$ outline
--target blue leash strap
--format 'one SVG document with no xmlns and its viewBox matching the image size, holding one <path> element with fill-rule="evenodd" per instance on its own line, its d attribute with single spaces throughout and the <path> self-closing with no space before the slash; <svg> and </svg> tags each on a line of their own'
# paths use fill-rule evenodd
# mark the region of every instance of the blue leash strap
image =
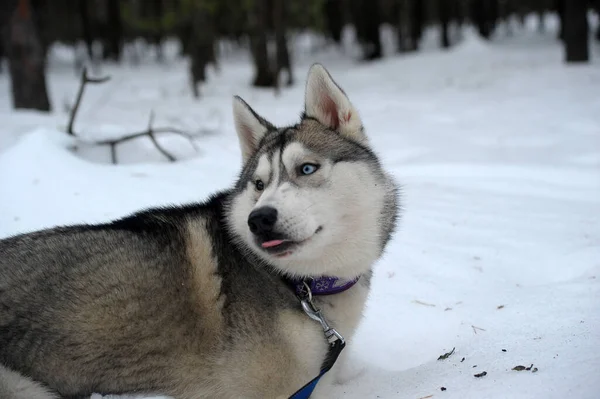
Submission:
<svg viewBox="0 0 600 399">
<path fill-rule="evenodd" d="M 312 394 L 314 390 L 322 376 L 326 374 L 333 366 L 337 359 L 339 355 L 345 346 L 345 342 L 342 340 L 336 340 L 334 344 L 330 345 L 328 353 L 320 372 L 318 376 L 306 384 L 291 396 L 290 395 L 289 399 L 308 399 Z"/>
<path fill-rule="evenodd" d="M 331 327 L 321 313 L 320 309 L 316 308 L 312 300 L 312 293 L 309 285 L 304 281 L 305 289 L 297 294 L 299 300 L 305 313 L 312 319 L 320 323 L 323 329 L 325 337 L 329 344 L 329 348 L 322 366 L 319 375 L 306 384 L 291 396 L 288 399 L 309 399 L 322 376 L 332 368 L 346 344 L 344 339 L 335 329 Z"/>
</svg>

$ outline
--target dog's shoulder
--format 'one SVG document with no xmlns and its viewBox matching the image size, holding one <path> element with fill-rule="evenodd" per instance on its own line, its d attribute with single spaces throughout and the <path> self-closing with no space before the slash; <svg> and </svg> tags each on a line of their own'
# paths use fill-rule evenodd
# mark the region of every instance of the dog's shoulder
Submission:
<svg viewBox="0 0 600 399">
<path fill-rule="evenodd" d="M 165 206 L 149 208 L 112 221 L 107 223 L 94 225 L 84 225 L 76 227 L 92 230 L 119 230 L 128 231 L 141 234 L 149 234 L 156 233 L 162 235 L 172 229 L 181 231 L 185 231 L 186 221 L 197 219 L 204 219 L 210 222 L 207 226 L 211 226 L 215 223 L 219 223 L 225 204 L 230 193 L 229 191 L 222 191 L 210 196 L 205 202 L 197 202 L 181 205 Z"/>
</svg>

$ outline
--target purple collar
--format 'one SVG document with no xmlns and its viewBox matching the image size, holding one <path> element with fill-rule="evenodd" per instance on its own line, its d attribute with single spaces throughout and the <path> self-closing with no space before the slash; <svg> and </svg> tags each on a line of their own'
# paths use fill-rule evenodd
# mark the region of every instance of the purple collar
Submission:
<svg viewBox="0 0 600 399">
<path fill-rule="evenodd" d="M 359 280 L 360 276 L 351 280 L 341 279 L 337 277 L 323 276 L 322 277 L 314 278 L 288 280 L 297 295 L 305 291 L 305 283 L 308 285 L 311 291 L 312 295 L 328 295 L 337 294 L 347 290 L 350 288 Z"/>
</svg>

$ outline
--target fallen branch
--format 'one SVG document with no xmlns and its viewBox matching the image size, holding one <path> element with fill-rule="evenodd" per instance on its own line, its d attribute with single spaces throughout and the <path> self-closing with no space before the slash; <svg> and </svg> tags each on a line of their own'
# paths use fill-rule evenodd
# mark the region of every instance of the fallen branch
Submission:
<svg viewBox="0 0 600 399">
<path fill-rule="evenodd" d="M 111 78 L 107 76 L 102 78 L 90 78 L 87 74 L 87 68 L 84 67 L 82 72 L 80 85 L 79 88 L 74 106 L 71 111 L 69 123 L 67 129 L 67 133 L 70 135 L 75 136 L 73 129 L 74 122 L 80 105 L 85 87 L 89 83 L 96 84 L 100 84 L 106 82 Z"/>
<path fill-rule="evenodd" d="M 161 146 L 156 139 L 156 134 L 171 133 L 186 138 L 195 151 L 198 151 L 197 145 L 193 140 L 195 135 L 185 132 L 175 128 L 166 127 L 162 128 L 153 128 L 154 113 L 152 111 L 150 114 L 147 130 L 133 133 L 127 135 L 116 139 L 112 139 L 96 141 L 91 142 L 91 144 L 100 145 L 109 145 L 111 148 L 111 157 L 113 165 L 117 163 L 116 156 L 116 146 L 121 143 L 146 136 L 148 136 L 159 152 L 161 152 L 170 162 L 174 162 L 178 159 Z"/>
<path fill-rule="evenodd" d="M 211 133 L 213 130 L 200 130 L 193 134 L 184 131 L 176 128 L 168 127 L 153 128 L 154 116 L 154 111 L 150 112 L 147 130 L 127 134 L 119 138 L 93 141 L 87 141 L 78 137 L 73 129 L 74 121 L 79 109 L 85 87 L 88 83 L 99 84 L 109 81 L 110 77 L 96 78 L 90 78 L 87 74 L 87 69 L 84 67 L 81 77 L 81 81 L 74 106 L 71 111 L 67 132 L 70 135 L 77 137 L 79 141 L 94 145 L 106 145 L 110 146 L 111 159 L 113 164 L 117 164 L 117 153 L 116 149 L 117 145 L 128 141 L 147 136 L 159 152 L 165 156 L 171 163 L 177 160 L 175 156 L 161 146 L 156 137 L 157 134 L 164 134 L 168 133 L 180 136 L 188 140 L 195 151 L 199 150 L 194 140 L 194 138 L 203 133 Z"/>
<path fill-rule="evenodd" d="M 161 147 L 155 137 L 152 127 L 154 117 L 154 113 L 155 112 L 151 111 L 149 119 L 148 128 L 148 133 L 149 137 L 153 143 L 162 154 L 169 159 L 170 162 L 175 162 L 176 158 L 163 148 Z M 191 139 L 190 142 L 192 142 Z"/>
</svg>

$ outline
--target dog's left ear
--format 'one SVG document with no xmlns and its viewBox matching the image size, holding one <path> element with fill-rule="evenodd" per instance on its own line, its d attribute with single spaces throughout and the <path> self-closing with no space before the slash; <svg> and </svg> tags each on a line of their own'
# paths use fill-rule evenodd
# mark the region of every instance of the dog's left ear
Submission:
<svg viewBox="0 0 600 399">
<path fill-rule="evenodd" d="M 233 113 L 236 130 L 241 148 L 243 163 L 245 164 L 257 149 L 259 143 L 272 125 L 263 118 L 258 115 L 240 96 L 234 96 L 233 101 Z"/>
<path fill-rule="evenodd" d="M 337 131 L 344 136 L 357 142 L 365 144 L 368 142 L 358 113 L 344 92 L 334 81 L 328 72 L 322 65 L 317 63 L 312 65 L 309 71 L 307 80 L 305 98 L 305 112 L 306 116 L 315 118 L 324 125 L 332 129 Z"/>
</svg>

